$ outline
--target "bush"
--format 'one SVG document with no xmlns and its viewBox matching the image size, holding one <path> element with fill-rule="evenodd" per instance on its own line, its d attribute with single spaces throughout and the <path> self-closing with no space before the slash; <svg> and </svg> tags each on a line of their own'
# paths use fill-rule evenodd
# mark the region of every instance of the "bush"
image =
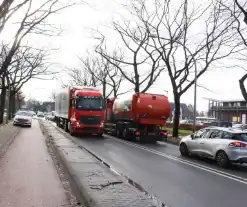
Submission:
<svg viewBox="0 0 247 207">
<path fill-rule="evenodd" d="M 187 130 L 191 130 L 192 132 L 193 128 L 193 124 L 180 124 L 179 127 L 179 129 Z M 198 130 L 199 130 L 208 126 L 204 124 L 205 125 L 195 125 L 195 129 Z M 168 128 L 173 128 L 173 123 L 167 123 L 166 126 Z"/>
</svg>

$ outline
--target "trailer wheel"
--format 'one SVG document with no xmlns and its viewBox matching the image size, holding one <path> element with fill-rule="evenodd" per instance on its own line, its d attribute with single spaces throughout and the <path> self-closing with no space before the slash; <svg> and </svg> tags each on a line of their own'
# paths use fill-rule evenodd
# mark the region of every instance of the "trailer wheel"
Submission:
<svg viewBox="0 0 247 207">
<path fill-rule="evenodd" d="M 71 136 L 74 136 L 74 134 L 72 130 L 71 124 L 70 122 L 69 132 Z"/>
<path fill-rule="evenodd" d="M 119 128 L 116 129 L 116 134 L 118 138 L 121 138 L 122 136 L 122 134 Z"/>
<path fill-rule="evenodd" d="M 123 131 L 123 138 L 127 140 L 131 140 L 128 126 L 126 125 Z"/>
<path fill-rule="evenodd" d="M 68 124 L 67 120 L 64 120 L 63 124 L 64 122 L 64 127 L 63 125 L 64 128 L 65 133 L 66 132 L 70 131 L 68 129 Z"/>
<path fill-rule="evenodd" d="M 59 118 L 57 118 L 56 120 L 56 124 L 59 128 L 60 127 L 59 124 Z"/>
</svg>

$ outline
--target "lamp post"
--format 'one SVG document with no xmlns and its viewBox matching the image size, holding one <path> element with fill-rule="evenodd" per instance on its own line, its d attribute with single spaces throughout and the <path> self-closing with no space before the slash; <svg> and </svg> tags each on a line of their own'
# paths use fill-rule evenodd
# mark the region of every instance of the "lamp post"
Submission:
<svg viewBox="0 0 247 207">
<path fill-rule="evenodd" d="M 197 97 L 197 67 L 196 62 L 194 59 L 195 65 L 195 76 L 194 91 L 194 109 L 193 116 L 194 114 L 193 119 L 193 133 L 195 132 L 196 118 L 196 111 Z"/>
</svg>

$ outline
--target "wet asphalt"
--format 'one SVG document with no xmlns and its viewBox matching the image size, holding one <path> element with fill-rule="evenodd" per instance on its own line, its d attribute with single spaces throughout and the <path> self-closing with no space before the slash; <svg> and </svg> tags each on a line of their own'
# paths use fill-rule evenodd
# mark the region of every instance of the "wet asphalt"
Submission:
<svg viewBox="0 0 247 207">
<path fill-rule="evenodd" d="M 85 148 L 103 160 L 118 172 L 130 178 L 139 184 L 150 194 L 160 199 L 165 205 L 173 207 L 223 207 L 246 206 L 247 180 L 247 165 L 235 165 L 227 169 L 218 168 L 214 162 L 196 157 L 186 158 L 181 158 L 178 150 L 178 146 L 159 142 L 155 144 L 142 144 L 130 142 L 109 136 L 103 138 L 99 138 L 91 136 L 83 137 L 71 137 L 68 133 L 66 137 L 70 138 L 79 145 Z"/>
</svg>

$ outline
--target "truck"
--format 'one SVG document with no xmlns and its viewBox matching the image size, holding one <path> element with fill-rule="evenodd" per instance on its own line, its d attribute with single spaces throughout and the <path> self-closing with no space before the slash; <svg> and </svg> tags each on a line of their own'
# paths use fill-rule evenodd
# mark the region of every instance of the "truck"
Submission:
<svg viewBox="0 0 247 207">
<path fill-rule="evenodd" d="M 70 87 L 62 89 L 56 93 L 55 102 L 55 121 L 58 127 L 64 128 L 64 130 L 72 135 L 87 134 L 96 134 L 100 137 L 102 137 L 104 131 L 103 129 L 104 125 L 105 103 L 101 91 L 98 89 L 93 87 L 73 86 L 75 87 Z"/>
<path fill-rule="evenodd" d="M 135 93 L 128 97 L 122 98 L 113 98 L 107 99 L 106 105 L 105 116 L 104 132 L 113 134 L 120 138 L 131 140 L 142 141 L 151 141 L 155 142 L 167 138 L 167 132 L 163 128 L 165 125 L 166 121 L 170 116 L 171 111 L 169 102 L 167 96 L 163 95 L 144 93 Z"/>
</svg>

